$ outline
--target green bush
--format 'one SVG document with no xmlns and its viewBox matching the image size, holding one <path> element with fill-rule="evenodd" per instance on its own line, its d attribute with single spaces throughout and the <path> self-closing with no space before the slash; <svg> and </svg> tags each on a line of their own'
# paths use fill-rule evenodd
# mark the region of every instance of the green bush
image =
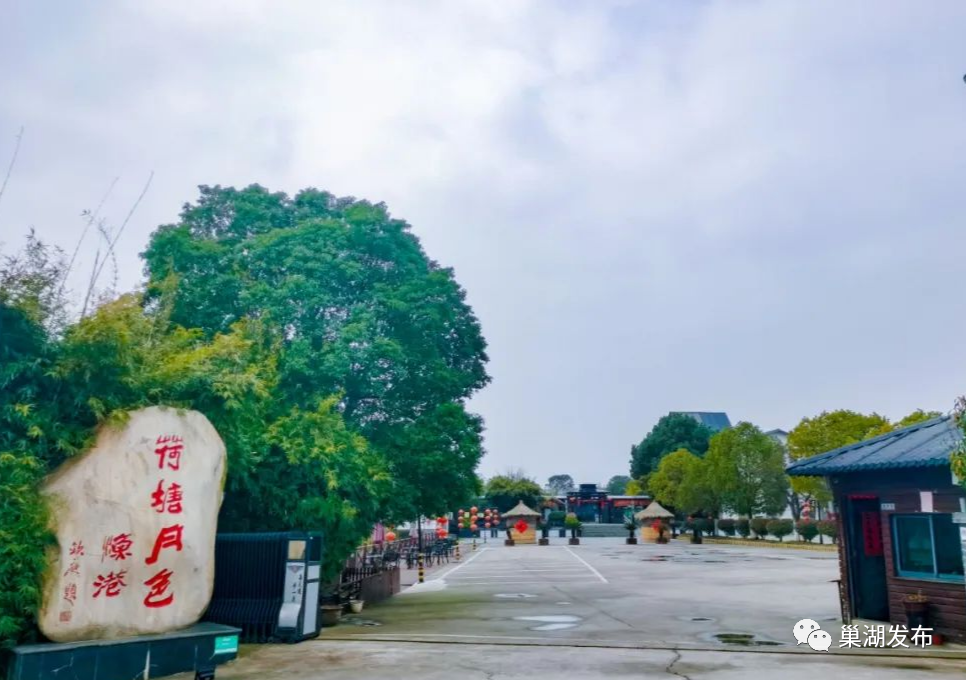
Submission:
<svg viewBox="0 0 966 680">
<path fill-rule="evenodd" d="M 796 530 L 802 539 L 803 541 L 810 542 L 818 535 L 819 529 L 816 522 L 809 520 L 799 520 L 796 524 Z"/>
<path fill-rule="evenodd" d="M 751 519 L 750 525 L 756 539 L 763 539 L 767 534 L 767 524 L 769 520 L 763 517 L 756 517 Z"/>
<path fill-rule="evenodd" d="M 769 534 L 777 538 L 781 542 L 785 536 L 790 535 L 793 531 L 793 523 L 791 519 L 775 519 L 768 522 L 766 526 Z"/>
<path fill-rule="evenodd" d="M 696 518 L 693 523 L 695 528 L 704 535 L 713 535 L 714 531 L 714 523 L 712 519 L 708 518 Z"/>
<path fill-rule="evenodd" d="M 734 537 L 736 530 L 736 521 L 733 519 L 720 519 L 718 522 L 718 529 L 725 535 L 729 537 Z"/>
<path fill-rule="evenodd" d="M 739 536 L 745 539 L 749 537 L 751 533 L 751 529 L 750 522 L 747 518 L 739 518 L 735 524 L 735 528 Z"/>
<path fill-rule="evenodd" d="M 29 454 L 5 452 L 0 454 L 0 538 L 0 610 L 0 670 L 2 670 L 2 651 L 17 642 L 31 640 L 35 616 L 40 604 L 42 583 L 40 577 L 46 566 L 45 548 L 54 541 L 47 528 L 47 510 L 39 491 L 43 467 Z"/>
<path fill-rule="evenodd" d="M 838 527 L 837 522 L 830 520 L 821 520 L 816 523 L 819 533 L 824 536 L 831 538 L 834 543 L 838 536 Z"/>
<path fill-rule="evenodd" d="M 548 518 L 548 522 L 549 526 L 554 527 L 559 527 L 564 525 L 565 518 L 567 513 L 563 511 L 550 511 Z"/>
</svg>

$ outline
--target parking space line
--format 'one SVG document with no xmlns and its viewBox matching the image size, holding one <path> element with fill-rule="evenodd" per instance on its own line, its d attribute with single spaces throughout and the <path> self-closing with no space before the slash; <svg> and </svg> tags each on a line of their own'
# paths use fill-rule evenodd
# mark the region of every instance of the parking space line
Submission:
<svg viewBox="0 0 966 680">
<path fill-rule="evenodd" d="M 452 569 L 442 574 L 433 580 L 442 580 L 451 574 L 466 566 L 485 553 L 489 549 L 485 547 L 478 552 L 464 562 L 463 562 Z"/>
<path fill-rule="evenodd" d="M 565 550 L 569 553 L 580 562 L 584 565 L 595 575 L 599 578 L 601 582 L 607 584 L 608 582 L 600 573 L 600 572 L 571 550 L 569 547 L 563 546 Z"/>
</svg>

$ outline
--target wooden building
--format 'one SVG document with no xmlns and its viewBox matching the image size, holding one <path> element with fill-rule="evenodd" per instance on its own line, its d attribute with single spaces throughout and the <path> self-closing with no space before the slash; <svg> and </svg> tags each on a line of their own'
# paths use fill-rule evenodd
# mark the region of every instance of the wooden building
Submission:
<svg viewBox="0 0 966 680">
<path fill-rule="evenodd" d="M 794 463 L 787 468 L 791 476 L 825 476 L 833 493 L 839 527 L 839 555 L 844 609 L 850 617 L 908 625 L 903 598 L 920 593 L 928 598 L 928 625 L 948 639 L 966 643 L 966 586 L 964 582 L 963 544 L 957 522 L 966 510 L 966 493 L 950 471 L 950 456 L 961 445 L 963 434 L 954 419 L 946 415 Z"/>
<path fill-rule="evenodd" d="M 565 499 L 565 507 L 567 511 L 575 513 L 582 522 L 587 523 L 619 524 L 623 523 L 626 514 L 632 514 L 646 508 L 651 501 L 650 495 L 611 495 L 604 491 L 599 490 L 597 484 L 580 484 L 579 489 L 568 493 Z"/>
</svg>

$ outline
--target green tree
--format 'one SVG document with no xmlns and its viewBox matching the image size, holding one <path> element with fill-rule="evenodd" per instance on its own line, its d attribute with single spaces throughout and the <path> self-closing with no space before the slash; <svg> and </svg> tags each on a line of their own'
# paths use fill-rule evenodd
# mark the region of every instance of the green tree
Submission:
<svg viewBox="0 0 966 680">
<path fill-rule="evenodd" d="M 571 475 L 565 474 L 557 474 L 549 477 L 547 487 L 550 492 L 556 495 L 563 495 L 574 490 L 575 488 L 575 483 Z"/>
<path fill-rule="evenodd" d="M 624 495 L 635 496 L 643 495 L 645 492 L 646 486 L 641 480 L 631 479 L 624 488 Z"/>
<path fill-rule="evenodd" d="M 718 433 L 712 437 L 705 460 L 708 466 L 708 472 L 716 487 L 720 492 L 723 507 L 743 516 L 750 517 L 758 513 L 769 514 L 778 514 L 785 508 L 788 479 L 784 472 L 784 457 L 780 445 L 754 425 L 744 422 Z"/>
<path fill-rule="evenodd" d="M 803 419 L 788 435 L 788 454 L 794 460 L 806 458 L 861 441 L 882 432 L 891 430 L 892 426 L 887 418 L 874 413 L 868 415 L 849 410 L 824 411 L 817 416 Z M 812 500 L 822 503 L 826 503 L 831 500 L 831 494 L 824 479 L 820 477 L 796 477 L 791 477 L 791 488 L 801 501 Z"/>
<path fill-rule="evenodd" d="M 683 448 L 698 456 L 703 456 L 707 451 L 712 431 L 689 415 L 677 413 L 663 416 L 640 444 L 632 447 L 631 454 L 631 477 L 638 478 L 655 470 L 661 458 L 674 451 Z"/>
<path fill-rule="evenodd" d="M 712 517 L 717 517 L 721 510 L 720 496 L 709 475 L 709 467 L 705 460 L 684 449 L 680 449 L 662 458 L 657 470 L 649 476 L 649 491 L 654 498 L 682 514 L 702 512 Z"/>
<path fill-rule="evenodd" d="M 510 509 L 521 501 L 532 509 L 539 511 L 543 498 L 542 488 L 533 480 L 523 476 L 513 475 L 498 475 L 488 479 L 484 487 L 484 493 L 487 507 L 495 507 L 502 513 Z"/>
<path fill-rule="evenodd" d="M 480 420 L 465 411 L 465 400 L 487 383 L 485 344 L 478 323 L 451 271 L 429 259 L 406 223 L 390 216 L 385 206 L 306 189 L 292 197 L 254 185 L 243 189 L 202 186 L 199 201 L 185 206 L 178 223 L 157 229 L 144 255 L 149 275 L 148 295 L 151 302 L 173 278 L 171 322 L 213 336 L 245 318 L 259 319 L 278 341 L 278 400 L 287 406 L 310 409 L 332 394 L 341 395 L 337 406 L 350 426 L 365 436 L 390 465 L 394 486 L 386 512 L 393 519 L 442 512 L 465 498 L 467 490 L 477 484 L 475 469 L 483 453 Z"/>
<path fill-rule="evenodd" d="M 682 512 L 690 512 L 692 508 L 684 506 L 680 491 L 685 482 L 692 483 L 688 478 L 695 475 L 701 459 L 686 449 L 681 448 L 663 457 L 660 461 L 656 470 L 650 475 L 648 490 L 652 497 L 662 504 L 677 509 Z"/>
<path fill-rule="evenodd" d="M 606 489 L 607 493 L 613 495 L 623 495 L 627 485 L 631 480 L 631 478 L 625 475 L 616 475 L 611 477 L 607 484 Z"/>
</svg>

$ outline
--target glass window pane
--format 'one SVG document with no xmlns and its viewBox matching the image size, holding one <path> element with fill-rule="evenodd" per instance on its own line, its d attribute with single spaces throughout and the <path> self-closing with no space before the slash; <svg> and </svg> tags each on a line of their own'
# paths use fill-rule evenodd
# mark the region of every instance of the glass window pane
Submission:
<svg viewBox="0 0 966 680">
<path fill-rule="evenodd" d="M 936 546 L 938 574 L 949 576 L 960 576 L 964 575 L 961 544 L 958 525 L 953 524 L 951 514 L 937 514 L 933 516 L 934 526 L 934 538 Z"/>
<path fill-rule="evenodd" d="M 929 514 L 918 516 L 895 516 L 895 532 L 900 572 L 912 572 L 930 574 L 935 574 Z"/>
</svg>

